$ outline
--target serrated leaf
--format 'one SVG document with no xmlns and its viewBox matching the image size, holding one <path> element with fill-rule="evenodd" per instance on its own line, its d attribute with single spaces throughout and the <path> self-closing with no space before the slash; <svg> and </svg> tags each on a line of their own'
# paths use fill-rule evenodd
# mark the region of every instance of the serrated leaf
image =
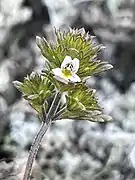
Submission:
<svg viewBox="0 0 135 180">
<path fill-rule="evenodd" d="M 62 114 L 59 118 L 59 120 L 62 119 L 67 119 L 82 120 L 86 120 L 94 122 L 109 122 L 113 120 L 111 116 L 104 114 L 103 115 L 101 111 L 100 110 L 98 114 L 96 110 L 93 111 L 86 111 L 88 112 L 83 114 L 81 111 L 81 113 L 77 111 L 77 112 L 66 111 L 66 112 Z"/>
<path fill-rule="evenodd" d="M 95 90 L 89 89 L 84 85 L 86 84 L 80 84 L 72 87 L 66 96 L 67 104 L 65 112 L 58 118 L 65 119 L 76 119 L 85 120 L 101 122 L 104 122 L 108 119 L 106 118 L 105 120 L 105 116 L 103 116 L 101 109 L 95 96 Z"/>
<path fill-rule="evenodd" d="M 95 110 L 99 110 L 100 108 L 94 94 L 94 91 L 89 89 L 84 85 L 80 84 L 81 85 L 77 85 L 72 88 L 68 93 L 67 98 L 67 107 L 69 111 L 79 111 L 77 110 L 82 111 L 80 110 L 84 111 Z"/>
<path fill-rule="evenodd" d="M 87 120 L 95 122 L 104 122 L 111 121 L 112 119 L 110 116 L 103 114 L 98 102 L 95 96 L 95 90 L 89 89 L 84 85 L 86 84 L 79 84 L 72 87 L 66 96 L 66 100 L 67 100 L 65 111 L 57 118 L 60 119 L 68 119 L 83 120 Z"/>
<path fill-rule="evenodd" d="M 42 106 L 46 106 L 46 100 L 52 96 L 55 91 L 55 87 L 54 85 L 48 78 L 37 73 L 31 73 L 30 76 L 28 76 L 24 79 L 23 83 L 16 81 L 14 83 L 18 90 L 22 92 L 23 94 L 23 96 L 38 113 L 41 113 L 42 111 Z"/>
</svg>

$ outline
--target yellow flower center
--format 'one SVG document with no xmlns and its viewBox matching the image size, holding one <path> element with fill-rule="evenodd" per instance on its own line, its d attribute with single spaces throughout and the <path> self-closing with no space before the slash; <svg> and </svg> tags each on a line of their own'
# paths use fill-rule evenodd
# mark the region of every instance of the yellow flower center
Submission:
<svg viewBox="0 0 135 180">
<path fill-rule="evenodd" d="M 69 79 L 72 75 L 72 71 L 65 68 L 62 69 L 62 74 L 65 78 Z"/>
</svg>

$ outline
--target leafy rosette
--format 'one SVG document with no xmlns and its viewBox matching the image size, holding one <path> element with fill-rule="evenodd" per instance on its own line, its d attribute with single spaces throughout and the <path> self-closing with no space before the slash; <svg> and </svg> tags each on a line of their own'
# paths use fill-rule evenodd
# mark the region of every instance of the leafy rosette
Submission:
<svg viewBox="0 0 135 180">
<path fill-rule="evenodd" d="M 63 82 L 63 85 L 69 83 L 75 83 L 81 80 L 85 80 L 86 78 L 95 74 L 100 73 L 107 70 L 112 68 L 112 65 L 111 65 L 106 62 L 99 60 L 98 59 L 98 55 L 100 51 L 105 47 L 101 45 L 96 46 L 93 41 L 93 37 L 89 35 L 90 34 L 85 32 L 84 28 L 80 29 L 70 29 L 70 31 L 66 33 L 65 32 L 63 33 L 59 31 L 55 31 L 56 39 L 56 43 L 54 44 L 48 43 L 45 38 L 43 38 L 37 37 L 37 44 L 40 49 L 42 54 L 45 58 L 46 61 L 48 65 L 47 68 L 48 72 L 52 72 L 57 79 L 58 81 Z M 74 64 L 75 60 L 79 62 L 76 66 L 79 68 L 77 70 L 74 74 L 75 68 Z M 61 66 L 64 62 L 65 66 Z M 74 77 L 77 75 L 78 79 Z"/>
</svg>

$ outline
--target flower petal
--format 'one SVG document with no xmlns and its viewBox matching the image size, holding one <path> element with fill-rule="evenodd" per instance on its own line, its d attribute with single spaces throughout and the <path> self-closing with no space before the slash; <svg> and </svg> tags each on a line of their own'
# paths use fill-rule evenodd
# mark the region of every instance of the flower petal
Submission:
<svg viewBox="0 0 135 180">
<path fill-rule="evenodd" d="M 63 61 L 61 65 L 61 69 L 65 67 L 66 64 L 67 66 L 67 64 L 72 62 L 72 58 L 70 56 L 66 56 Z"/>
<path fill-rule="evenodd" d="M 67 84 L 69 83 L 69 80 L 60 76 L 54 76 L 55 78 L 56 79 L 61 82 Z"/>
<path fill-rule="evenodd" d="M 55 76 L 54 75 L 55 79 L 56 79 L 61 82 L 66 83 L 64 84 L 68 84 L 69 81 L 68 78 L 64 77 L 62 73 L 62 70 L 59 68 L 54 68 L 56 69 L 52 69 L 52 71 Z"/>
<path fill-rule="evenodd" d="M 79 67 L 79 59 L 75 58 L 72 60 L 73 70 L 73 72 L 76 73 L 78 71 Z"/>
<path fill-rule="evenodd" d="M 53 74 L 57 76 L 61 76 L 62 73 L 60 68 L 54 68 L 56 69 L 52 69 Z"/>
<path fill-rule="evenodd" d="M 80 77 L 76 74 L 73 74 L 70 78 L 69 80 L 72 82 L 80 82 L 81 81 Z"/>
</svg>

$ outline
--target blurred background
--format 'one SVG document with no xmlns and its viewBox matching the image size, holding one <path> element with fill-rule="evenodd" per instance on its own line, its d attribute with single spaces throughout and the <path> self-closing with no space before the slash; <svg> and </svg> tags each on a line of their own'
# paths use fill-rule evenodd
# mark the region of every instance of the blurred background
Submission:
<svg viewBox="0 0 135 180">
<path fill-rule="evenodd" d="M 83 27 L 92 35 L 96 36 L 96 44 L 101 43 L 106 47 L 105 51 L 101 54 L 101 59 L 108 61 L 114 66 L 114 69 L 99 76 L 92 77 L 89 81 L 89 86 L 97 89 L 97 96 L 106 113 L 112 116 L 114 121 L 110 123 L 95 123 L 84 121 L 65 121 L 54 123 L 47 133 L 44 138 L 35 163 L 33 171 L 33 179 L 40 180 L 131 180 L 135 180 L 135 79 L 135 0 L 37 0 L 0 0 L 0 180 L 21 180 L 28 154 L 32 140 L 40 126 L 40 123 L 35 112 L 30 107 L 21 97 L 21 95 L 13 85 L 11 81 L 16 80 L 23 81 L 24 77 L 33 71 L 41 71 L 44 67 L 44 61 L 36 45 L 35 38 L 36 35 L 43 36 L 48 40 L 53 41 L 54 37 L 53 32 L 55 27 L 64 30 L 68 30 L 68 27 Z"/>
</svg>

